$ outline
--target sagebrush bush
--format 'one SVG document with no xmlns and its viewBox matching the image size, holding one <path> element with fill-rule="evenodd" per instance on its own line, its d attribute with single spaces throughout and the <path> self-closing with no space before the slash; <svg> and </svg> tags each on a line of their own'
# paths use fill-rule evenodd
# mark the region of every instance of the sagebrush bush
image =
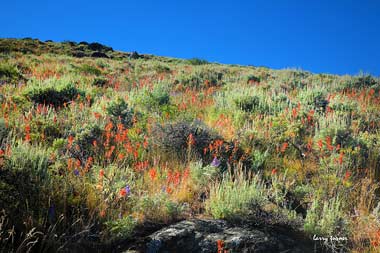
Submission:
<svg viewBox="0 0 380 253">
<path fill-rule="evenodd" d="M 130 237 L 131 236 L 133 231 L 137 224 L 137 222 L 133 217 L 129 216 L 118 219 L 109 221 L 105 223 L 106 227 L 109 232 L 111 237 L 117 239 L 124 239 L 124 240 Z"/>
<path fill-rule="evenodd" d="M 204 65 L 210 63 L 207 61 L 202 59 L 196 58 L 192 58 L 188 60 L 187 59 L 187 63 L 188 63 L 192 65 Z"/>
<path fill-rule="evenodd" d="M 216 69 L 204 67 L 198 67 L 189 74 L 182 74 L 177 81 L 179 83 L 186 87 L 198 89 L 204 87 L 216 86 L 220 86 L 223 85 L 223 78 L 224 74 L 223 72 Z"/>
<path fill-rule="evenodd" d="M 210 194 L 206 204 L 208 212 L 215 218 L 220 219 L 239 217 L 248 215 L 250 211 L 250 207 L 255 205 L 262 206 L 267 200 L 267 196 L 265 184 L 257 174 L 248 180 L 242 174 L 233 176 L 231 175 L 226 175 L 222 180 L 211 185 Z"/>
<path fill-rule="evenodd" d="M 17 241 L 24 231 L 32 229 L 37 224 L 46 217 L 46 207 L 48 204 L 48 195 L 46 190 L 50 183 L 50 177 L 48 169 L 50 164 L 49 157 L 49 151 L 39 146 L 34 146 L 24 143 L 19 142 L 13 144 L 12 154 L 8 158 L 0 171 L 0 210 L 5 210 L 9 220 L 9 226 L 15 226 L 15 238 Z M 28 222 L 24 222 L 27 218 Z"/>
<path fill-rule="evenodd" d="M 23 76 L 16 66 L 12 65 L 11 63 L 5 62 L 1 62 L 0 65 L 0 85 L 4 83 L 13 83 L 23 79 Z"/>
<path fill-rule="evenodd" d="M 162 125 L 156 125 L 154 129 L 153 128 L 154 143 L 159 149 L 165 152 L 175 154 L 182 159 L 187 156 L 188 152 L 189 144 L 189 136 L 191 135 L 194 141 L 191 148 L 192 152 L 194 152 L 196 156 L 203 157 L 204 149 L 214 140 L 218 139 L 218 135 L 211 131 L 204 123 L 199 121 L 190 122 L 182 121 L 178 121 L 180 122 L 169 123 Z"/>
<path fill-rule="evenodd" d="M 78 72 L 85 74 L 99 76 L 102 74 L 102 71 L 96 67 L 92 66 L 93 65 L 84 64 L 76 68 Z"/>
<path fill-rule="evenodd" d="M 98 87 L 102 87 L 107 86 L 105 85 L 109 82 L 108 81 L 106 78 L 102 77 L 97 77 L 97 79 L 96 77 L 92 83 L 93 85 Z"/>
<path fill-rule="evenodd" d="M 164 222 L 169 222 L 175 220 L 179 218 L 182 210 L 184 208 L 181 204 L 177 203 L 169 198 L 165 192 L 160 192 L 152 196 L 145 196 L 139 199 L 133 209 L 135 212 L 139 212 L 144 213 L 144 219 L 148 220 L 152 220 Z"/>
<path fill-rule="evenodd" d="M 78 159 L 82 161 L 86 161 L 89 157 L 93 157 L 96 154 L 93 145 L 94 141 L 100 144 L 103 132 L 99 125 L 95 124 L 88 124 L 90 125 L 85 125 L 77 131 L 78 132 L 73 133 L 74 140 L 69 150 L 71 156 Z"/>
<path fill-rule="evenodd" d="M 118 122 L 120 122 L 127 128 L 131 127 L 133 123 L 132 119 L 133 119 L 134 114 L 134 110 L 128 106 L 124 99 L 118 98 L 117 99 L 110 102 L 106 109 L 107 113 L 111 118 L 111 119 L 115 126 Z"/>
<path fill-rule="evenodd" d="M 328 200 L 323 200 L 317 197 L 315 198 L 307 212 L 304 227 L 305 231 L 313 235 L 313 234 L 323 236 L 342 236 L 346 235 L 348 227 L 347 218 L 345 214 L 343 209 L 344 205 L 343 200 L 339 197 L 335 197 Z"/>
<path fill-rule="evenodd" d="M 78 95 L 84 97 L 85 93 L 77 88 L 72 82 L 65 80 L 57 80 L 51 79 L 44 83 L 33 83 L 25 90 L 24 95 L 35 103 L 39 104 L 52 105 L 55 107 L 62 107 L 66 103 L 72 101 L 78 97 Z"/>
</svg>

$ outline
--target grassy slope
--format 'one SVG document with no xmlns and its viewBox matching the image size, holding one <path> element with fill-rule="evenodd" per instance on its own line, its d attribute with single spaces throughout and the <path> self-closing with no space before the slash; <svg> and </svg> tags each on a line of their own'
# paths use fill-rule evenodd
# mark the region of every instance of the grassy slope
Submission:
<svg viewBox="0 0 380 253">
<path fill-rule="evenodd" d="M 348 236 L 349 244 L 334 246 L 345 247 L 358 251 L 366 249 L 375 252 L 380 241 L 376 191 L 379 165 L 380 80 L 369 76 L 343 76 L 315 74 L 299 70 L 273 70 L 262 68 L 210 64 L 199 60 L 185 60 L 118 52 L 99 44 L 42 42 L 30 39 L 20 40 L 0 39 L 0 188 L 2 192 L 0 204 L 4 218 L 0 239 L 5 250 L 30 247 L 26 242 L 39 238 L 34 247 L 55 247 L 69 240 L 94 238 L 99 242 L 132 236 L 135 227 L 148 223 L 169 223 L 177 219 L 198 215 L 229 219 L 252 219 L 252 206 L 277 214 L 275 222 L 286 223 L 308 234 Z M 14 226 L 16 233 L 14 243 L 8 241 L 8 231 Z M 34 233 L 27 236 L 20 234 L 33 229 Z M 39 231 L 48 236 L 42 240 Z"/>
</svg>

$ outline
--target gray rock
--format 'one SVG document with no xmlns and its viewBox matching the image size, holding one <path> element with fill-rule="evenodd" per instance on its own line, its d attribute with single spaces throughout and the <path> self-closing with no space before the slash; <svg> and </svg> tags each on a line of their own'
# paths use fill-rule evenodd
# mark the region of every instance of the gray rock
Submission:
<svg viewBox="0 0 380 253">
<path fill-rule="evenodd" d="M 279 232 L 265 232 L 260 229 L 246 226 L 242 227 L 228 224 L 226 221 L 220 220 L 196 219 L 192 220 L 186 220 L 164 228 L 147 237 L 146 243 L 144 252 L 153 253 L 191 252 L 214 253 L 218 251 L 217 244 L 217 240 L 222 240 L 224 244 L 224 249 L 230 252 L 253 252 L 257 253 L 286 252 L 313 252 L 312 248 L 304 245 L 289 235 L 280 234 Z"/>
</svg>

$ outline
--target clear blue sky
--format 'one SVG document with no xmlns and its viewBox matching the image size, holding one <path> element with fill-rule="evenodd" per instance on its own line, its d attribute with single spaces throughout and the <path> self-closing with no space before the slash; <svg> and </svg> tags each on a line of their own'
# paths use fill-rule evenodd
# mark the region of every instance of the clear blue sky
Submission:
<svg viewBox="0 0 380 253">
<path fill-rule="evenodd" d="M 184 58 L 196 57 L 222 63 L 262 66 L 273 68 L 297 67 L 317 73 L 356 74 L 362 71 L 380 76 L 380 0 L 317 0 L 290 1 L 270 0 L 218 1 L 198 0 L 186 1 L 163 0 L 149 1 L 145 0 L 95 1 L 58 1 L 5 0 L 1 2 L 0 29 L 0 37 L 31 37 L 46 40 L 62 41 L 63 40 L 101 42 L 118 50 Z"/>
</svg>

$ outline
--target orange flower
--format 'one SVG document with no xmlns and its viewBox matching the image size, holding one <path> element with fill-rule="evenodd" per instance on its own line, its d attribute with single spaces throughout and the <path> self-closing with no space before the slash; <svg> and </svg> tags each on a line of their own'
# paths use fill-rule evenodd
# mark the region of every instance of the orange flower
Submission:
<svg viewBox="0 0 380 253">
<path fill-rule="evenodd" d="M 99 173 L 99 177 L 102 178 L 103 178 L 104 174 L 104 170 L 102 169 L 100 169 Z"/>
<path fill-rule="evenodd" d="M 68 148 L 71 148 L 73 143 L 74 137 L 70 135 L 68 137 Z"/>
<path fill-rule="evenodd" d="M 166 189 L 166 192 L 169 194 L 173 193 L 172 192 L 172 190 L 170 186 L 169 185 Z"/>
<path fill-rule="evenodd" d="M 218 253 L 222 253 L 224 248 L 224 241 L 219 239 L 218 241 L 217 239 L 217 247 Z"/>
<path fill-rule="evenodd" d="M 100 113 L 94 112 L 94 115 L 96 119 L 99 119 L 102 115 Z"/>
<path fill-rule="evenodd" d="M 31 128 L 29 124 L 25 126 L 25 131 L 26 135 L 25 136 L 25 141 L 30 142 L 31 139 L 30 134 Z"/>
<path fill-rule="evenodd" d="M 151 180 L 155 180 L 155 179 L 157 175 L 156 169 L 154 168 L 153 168 L 149 170 L 149 173 Z"/>
<path fill-rule="evenodd" d="M 273 168 L 271 172 L 271 174 L 272 176 L 276 174 L 277 174 L 277 169 L 275 168 Z"/>
<path fill-rule="evenodd" d="M 340 165 L 342 165 L 343 161 L 344 153 L 342 152 L 340 152 L 339 160 L 338 160 Z"/>
<path fill-rule="evenodd" d="M 286 142 L 282 144 L 281 148 L 281 152 L 284 153 L 286 150 L 289 144 Z"/>
<path fill-rule="evenodd" d="M 148 144 L 148 140 L 145 136 L 144 139 L 143 145 L 144 149 L 147 149 L 149 142 Z"/>
<path fill-rule="evenodd" d="M 121 188 L 123 189 L 120 189 L 119 193 L 121 197 L 125 197 L 127 193 L 126 189 L 125 188 Z"/>
<path fill-rule="evenodd" d="M 193 135 L 191 132 L 188 137 L 188 144 L 189 146 L 193 146 L 195 144 L 195 140 Z"/>
<path fill-rule="evenodd" d="M 343 181 L 347 181 L 350 177 L 351 176 L 351 172 L 349 171 L 348 170 L 345 174 Z"/>
<path fill-rule="evenodd" d="M 317 144 L 319 147 L 321 151 L 323 147 L 323 143 L 322 140 L 319 140 L 317 143 Z"/>
<path fill-rule="evenodd" d="M 292 109 L 292 114 L 293 118 L 296 118 L 298 114 L 297 109 L 295 108 Z"/>
</svg>

